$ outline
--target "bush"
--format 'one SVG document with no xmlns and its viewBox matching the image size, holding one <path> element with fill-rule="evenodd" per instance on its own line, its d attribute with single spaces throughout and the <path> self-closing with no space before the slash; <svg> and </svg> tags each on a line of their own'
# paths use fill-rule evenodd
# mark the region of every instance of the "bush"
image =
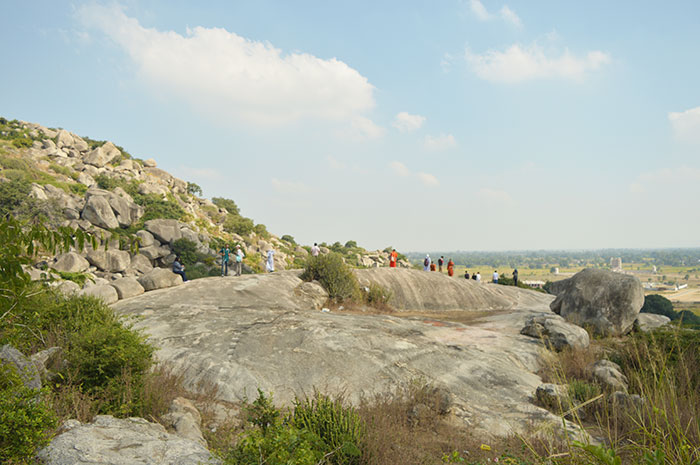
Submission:
<svg viewBox="0 0 700 465">
<path fill-rule="evenodd" d="M 25 464 L 34 463 L 33 458 L 37 450 L 48 443 L 50 430 L 56 426 L 57 420 L 55 415 L 50 406 L 44 399 L 46 391 L 38 391 L 25 387 L 20 376 L 12 366 L 0 364 L 0 463 L 7 464 Z"/>
<path fill-rule="evenodd" d="M 295 245 L 296 245 L 296 242 L 293 236 L 289 235 L 283 235 L 281 238 L 281 240 L 290 244 Z"/>
<path fill-rule="evenodd" d="M 644 299 L 644 304 L 639 312 L 645 313 L 649 313 L 663 315 L 668 317 L 671 319 L 676 319 L 677 315 L 670 300 L 660 295 L 646 295 Z"/>
<path fill-rule="evenodd" d="M 373 306 L 382 307 L 388 305 L 389 301 L 392 297 L 392 293 L 390 290 L 379 284 L 372 282 L 366 290 L 366 300 L 368 304 Z"/>
<path fill-rule="evenodd" d="M 359 465 L 361 457 L 361 446 L 363 441 L 365 428 L 363 422 L 353 407 L 344 407 L 340 399 L 333 400 L 323 394 L 315 393 L 313 398 L 295 402 L 292 423 L 295 427 L 312 432 L 321 439 L 325 445 L 325 452 L 334 452 L 329 458 L 329 463 L 340 465 Z"/>
<path fill-rule="evenodd" d="M 254 223 L 251 219 L 232 214 L 228 214 L 224 222 L 223 226 L 224 230 L 230 233 L 234 233 L 242 236 L 246 236 L 250 235 L 253 231 L 255 227 Z"/>
<path fill-rule="evenodd" d="M 191 182 L 187 182 L 187 193 L 191 195 L 194 195 L 201 196 L 203 192 L 202 191 L 201 187 L 195 183 Z"/>
<path fill-rule="evenodd" d="M 181 258 L 184 265 L 191 266 L 201 260 L 201 255 L 197 250 L 197 244 L 194 242 L 186 238 L 180 238 L 171 244 L 172 251 Z"/>
<path fill-rule="evenodd" d="M 31 189 L 31 184 L 27 181 L 23 179 L 15 179 L 10 181 L 0 182 L 0 216 L 4 217 L 11 213 L 29 199 L 28 195 Z"/>
<path fill-rule="evenodd" d="M 254 228 L 254 232 L 258 235 L 266 239 L 270 239 L 270 234 L 267 230 L 266 226 L 263 224 L 256 224 Z"/>
<path fill-rule="evenodd" d="M 308 258 L 305 269 L 300 278 L 306 281 L 318 280 L 324 288 L 329 293 L 329 297 L 338 301 L 357 298 L 359 294 L 359 286 L 356 278 L 353 272 L 343 261 L 342 257 L 336 253 L 326 254 Z"/>
<path fill-rule="evenodd" d="M 227 209 L 228 213 L 233 215 L 240 216 L 240 212 L 238 207 L 233 200 L 228 199 L 224 198 L 215 197 L 211 200 L 217 207 Z"/>
<path fill-rule="evenodd" d="M 144 222 L 153 219 L 171 219 L 182 220 L 186 213 L 176 202 L 169 200 L 164 200 L 157 194 L 148 194 L 144 195 L 134 196 L 134 202 L 144 207 L 145 211 L 141 221 Z"/>
</svg>

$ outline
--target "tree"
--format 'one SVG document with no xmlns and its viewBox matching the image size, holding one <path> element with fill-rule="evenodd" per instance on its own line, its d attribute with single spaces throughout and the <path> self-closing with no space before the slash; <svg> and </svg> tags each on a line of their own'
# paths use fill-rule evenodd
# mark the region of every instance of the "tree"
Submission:
<svg viewBox="0 0 700 465">
<path fill-rule="evenodd" d="M 285 234 L 281 238 L 281 240 L 289 243 L 293 245 L 296 245 L 296 242 L 293 236 Z"/>
<path fill-rule="evenodd" d="M 188 194 L 193 195 L 201 196 L 202 194 L 202 190 L 200 186 L 195 183 L 191 182 L 188 182 L 187 186 L 187 190 Z"/>
<path fill-rule="evenodd" d="M 677 315 L 670 300 L 660 295 L 653 294 L 645 296 L 644 304 L 641 310 L 642 313 L 652 313 L 666 316 L 672 319 L 676 319 Z"/>
</svg>

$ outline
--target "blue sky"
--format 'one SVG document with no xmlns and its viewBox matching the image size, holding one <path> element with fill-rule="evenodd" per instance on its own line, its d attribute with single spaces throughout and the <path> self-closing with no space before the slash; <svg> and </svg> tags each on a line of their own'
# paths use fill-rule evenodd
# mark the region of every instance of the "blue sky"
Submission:
<svg viewBox="0 0 700 465">
<path fill-rule="evenodd" d="M 290 234 L 304 243 L 354 240 L 369 249 L 394 245 L 401 250 L 490 250 L 628 247 L 700 247 L 700 2 L 544 2 L 469 0 L 433 2 L 133 1 L 107 2 L 2 0 L 0 22 L 4 66 L 0 76 L 0 115 L 63 128 L 91 138 L 112 140 L 140 158 L 155 158 L 161 167 L 202 187 L 206 197 L 221 196 L 234 199 L 243 212 L 278 235 Z"/>
</svg>

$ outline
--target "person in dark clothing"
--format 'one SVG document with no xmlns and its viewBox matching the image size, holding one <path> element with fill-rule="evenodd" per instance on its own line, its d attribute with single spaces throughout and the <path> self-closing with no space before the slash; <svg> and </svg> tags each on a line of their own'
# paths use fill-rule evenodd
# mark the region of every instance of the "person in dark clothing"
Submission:
<svg viewBox="0 0 700 465">
<path fill-rule="evenodd" d="M 180 257 L 178 256 L 173 263 L 172 268 L 173 273 L 180 275 L 182 278 L 183 282 L 187 282 L 188 281 L 185 273 L 185 267 L 182 263 Z"/>
<path fill-rule="evenodd" d="M 439 272 L 442 272 L 442 270 L 444 262 L 444 256 L 441 256 L 439 260 L 438 259 Z"/>
<path fill-rule="evenodd" d="M 470 275 L 468 271 L 469 270 L 465 270 L 465 276 L 464 274 L 465 279 L 468 279 L 466 280 L 470 279 Z"/>
<path fill-rule="evenodd" d="M 514 286 L 518 287 L 518 270 L 514 268 L 513 275 Z"/>
</svg>

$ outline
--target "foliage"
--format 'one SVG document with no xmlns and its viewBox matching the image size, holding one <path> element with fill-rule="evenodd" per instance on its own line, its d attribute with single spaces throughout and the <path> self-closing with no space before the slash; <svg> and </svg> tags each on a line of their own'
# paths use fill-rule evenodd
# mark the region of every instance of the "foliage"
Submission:
<svg viewBox="0 0 700 465">
<path fill-rule="evenodd" d="M 223 227 L 226 232 L 233 233 L 243 236 L 248 236 L 252 231 L 253 233 L 255 227 L 254 223 L 251 219 L 232 214 L 228 214 L 224 222 Z"/>
<path fill-rule="evenodd" d="M 596 464 L 605 465 L 621 465 L 621 457 L 617 455 L 613 448 L 609 449 L 603 445 L 585 444 L 574 440 L 574 446 L 583 450 L 588 453 L 589 456 L 594 459 Z"/>
<path fill-rule="evenodd" d="M 324 450 L 335 452 L 329 458 L 329 463 L 340 465 L 359 465 L 361 456 L 361 447 L 365 430 L 364 424 L 355 409 L 351 407 L 345 407 L 340 399 L 334 400 L 317 392 L 311 399 L 295 400 L 292 423 L 295 427 L 312 432 L 321 439 L 325 445 Z"/>
<path fill-rule="evenodd" d="M 33 458 L 37 449 L 47 444 L 49 437 L 48 433 L 58 423 L 50 405 L 45 401 L 46 390 L 39 391 L 25 387 L 20 376 L 12 365 L 3 365 L 0 361 L 0 463 L 9 464 L 25 464 L 34 463 Z"/>
<path fill-rule="evenodd" d="M 295 245 L 296 245 L 296 242 L 293 236 L 284 234 L 281 238 L 281 240 L 290 244 Z"/>
<path fill-rule="evenodd" d="M 141 221 L 145 222 L 152 219 L 171 219 L 182 220 L 186 213 L 176 202 L 169 200 L 164 200 L 157 194 L 148 194 L 144 195 L 134 196 L 134 202 L 144 207 L 145 211 Z"/>
<path fill-rule="evenodd" d="M 568 391 L 570 397 L 580 403 L 585 402 L 601 394 L 600 388 L 598 385 L 579 380 L 573 380 L 569 382 Z"/>
<path fill-rule="evenodd" d="M 318 280 L 328 293 L 330 298 L 340 301 L 357 298 L 359 293 L 359 286 L 356 278 L 353 272 L 344 262 L 342 257 L 336 253 L 332 252 L 330 253 L 308 258 L 303 272 L 300 278 L 306 281 Z"/>
<path fill-rule="evenodd" d="M 23 202 L 27 201 L 31 187 L 30 183 L 23 179 L 15 179 L 0 183 L 0 216 L 5 217 L 16 209 L 21 206 Z"/>
<path fill-rule="evenodd" d="M 393 294 L 390 290 L 381 285 L 377 283 L 372 282 L 366 290 L 366 300 L 368 304 L 376 306 L 383 306 L 388 304 Z"/>
<path fill-rule="evenodd" d="M 653 294 L 645 296 L 644 304 L 640 312 L 663 315 L 668 317 L 673 321 L 682 321 L 684 326 L 700 329 L 700 316 L 686 310 L 679 312 L 675 311 L 670 300 L 660 295 Z"/>
<path fill-rule="evenodd" d="M 172 242 L 171 247 L 173 252 L 182 259 L 182 263 L 188 266 L 193 265 L 201 260 L 201 254 L 197 250 L 197 245 L 198 244 L 184 237 Z"/>
<path fill-rule="evenodd" d="M 61 279 L 70 281 L 74 282 L 82 287 L 84 286 L 88 279 L 92 279 L 91 275 L 81 272 L 67 272 L 55 270 L 53 272 L 58 274 Z"/>
<path fill-rule="evenodd" d="M 266 226 L 263 224 L 256 224 L 254 228 L 254 232 L 258 235 L 266 239 L 270 239 L 270 234 L 267 230 Z"/>
<path fill-rule="evenodd" d="M 75 180 L 77 177 L 77 172 L 68 167 L 56 164 L 57 163 L 50 163 L 49 168 L 58 174 L 61 174 L 67 177 L 71 178 Z"/>
<path fill-rule="evenodd" d="M 212 201 L 217 207 L 226 209 L 229 214 L 240 216 L 240 212 L 238 207 L 234 201 L 230 199 L 223 198 L 217 197 L 213 197 Z"/>
<path fill-rule="evenodd" d="M 193 182 L 188 182 L 187 185 L 187 193 L 191 195 L 194 195 L 201 196 L 203 192 L 200 186 Z"/>
</svg>

